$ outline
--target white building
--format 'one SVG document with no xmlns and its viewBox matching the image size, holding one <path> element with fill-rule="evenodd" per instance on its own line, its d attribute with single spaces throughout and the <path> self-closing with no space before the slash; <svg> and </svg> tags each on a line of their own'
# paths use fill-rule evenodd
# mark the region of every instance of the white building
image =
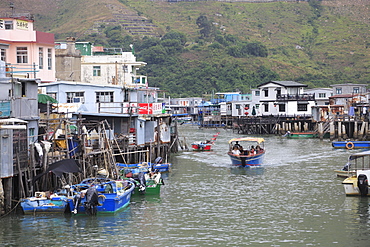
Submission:
<svg viewBox="0 0 370 247">
<path fill-rule="evenodd" d="M 314 88 L 312 89 L 305 89 L 304 92 L 308 94 L 313 94 L 315 99 L 315 105 L 329 105 L 329 96 L 330 98 L 333 94 L 333 89 L 331 88 Z"/>
<path fill-rule="evenodd" d="M 258 85 L 260 92 L 261 115 L 284 115 L 288 116 L 307 115 L 311 115 L 311 107 L 315 105 L 315 101 L 314 95 L 310 94 L 304 93 L 304 89 L 307 85 L 292 81 L 271 81 Z"/>
</svg>

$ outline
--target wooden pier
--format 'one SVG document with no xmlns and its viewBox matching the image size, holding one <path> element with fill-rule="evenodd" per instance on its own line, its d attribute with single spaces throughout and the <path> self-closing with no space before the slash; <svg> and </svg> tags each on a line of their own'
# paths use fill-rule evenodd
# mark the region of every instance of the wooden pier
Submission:
<svg viewBox="0 0 370 247">
<path fill-rule="evenodd" d="M 107 120 L 95 121 L 88 121 L 83 118 L 71 119 L 62 114 L 41 117 L 39 124 L 42 130 L 39 135 L 31 137 L 39 140 L 27 147 L 27 137 L 23 132 L 13 137 L 13 176 L 0 180 L 0 203 L 1 215 L 7 214 L 15 210 L 21 198 L 33 196 L 36 191 L 47 191 L 56 189 L 66 185 L 78 183 L 86 178 L 100 176 L 104 176 L 112 178 L 119 178 L 116 163 L 133 164 L 144 162 L 153 162 L 158 157 L 162 157 L 166 163 L 171 153 L 178 152 L 178 140 L 177 123 L 172 121 L 169 142 L 162 142 L 160 138 L 160 128 L 152 141 L 143 145 L 135 145 L 136 138 L 135 134 L 130 132 L 117 136 L 113 134 L 111 127 Z M 49 165 L 65 159 L 73 159 L 78 162 L 81 172 L 77 173 L 65 173 L 60 179 L 52 173 L 48 173 L 35 182 L 33 178 L 46 171 Z M 158 117 L 158 126 L 161 121 Z"/>
</svg>

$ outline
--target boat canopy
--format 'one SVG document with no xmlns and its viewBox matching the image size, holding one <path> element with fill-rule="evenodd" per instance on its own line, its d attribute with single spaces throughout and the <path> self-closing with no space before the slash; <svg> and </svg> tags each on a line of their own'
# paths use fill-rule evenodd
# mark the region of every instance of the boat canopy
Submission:
<svg viewBox="0 0 370 247">
<path fill-rule="evenodd" d="M 230 140 L 229 139 L 229 144 L 235 142 L 257 142 L 259 144 L 263 142 L 264 142 L 264 138 L 250 137 L 246 137 L 242 138 L 234 138 Z"/>
<path fill-rule="evenodd" d="M 370 151 L 363 151 L 365 152 L 361 152 L 350 155 L 349 160 L 353 160 L 358 158 L 361 157 L 370 156 Z"/>
</svg>

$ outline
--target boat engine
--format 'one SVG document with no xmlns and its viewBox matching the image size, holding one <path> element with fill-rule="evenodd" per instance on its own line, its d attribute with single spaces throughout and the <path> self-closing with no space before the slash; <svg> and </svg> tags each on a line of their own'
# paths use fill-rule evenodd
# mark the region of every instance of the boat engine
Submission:
<svg viewBox="0 0 370 247">
<path fill-rule="evenodd" d="M 368 192 L 368 180 L 366 175 L 365 174 L 361 174 L 359 175 L 358 176 L 357 181 L 357 185 L 359 189 L 361 196 L 367 196 Z"/>
<path fill-rule="evenodd" d="M 141 171 L 138 175 L 137 181 L 139 182 L 139 192 L 141 193 L 145 193 L 146 189 L 146 183 L 145 174 L 142 172 Z"/>
<path fill-rule="evenodd" d="M 95 187 L 90 187 L 87 191 L 85 196 L 86 200 L 84 204 L 85 210 L 88 215 L 96 215 L 97 211 L 97 207 L 99 203 L 98 199 L 98 195 L 97 191 Z"/>
</svg>

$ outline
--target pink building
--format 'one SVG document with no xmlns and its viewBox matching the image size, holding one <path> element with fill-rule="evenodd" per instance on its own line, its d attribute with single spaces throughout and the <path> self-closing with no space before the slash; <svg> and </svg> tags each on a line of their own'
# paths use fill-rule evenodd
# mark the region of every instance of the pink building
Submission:
<svg viewBox="0 0 370 247">
<path fill-rule="evenodd" d="M 33 26 L 34 21 L 23 16 L 21 17 L 0 17 L 0 40 L 1 60 L 5 61 L 7 65 L 7 76 L 11 76 L 21 78 L 36 78 L 41 79 L 41 82 L 48 82 L 55 81 L 55 61 L 54 34 L 37 31 L 34 31 Z"/>
</svg>

